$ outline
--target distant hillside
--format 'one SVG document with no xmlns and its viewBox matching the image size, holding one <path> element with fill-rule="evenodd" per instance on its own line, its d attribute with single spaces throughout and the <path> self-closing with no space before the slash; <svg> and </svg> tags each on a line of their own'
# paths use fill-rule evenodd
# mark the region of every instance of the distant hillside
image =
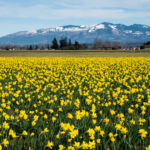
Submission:
<svg viewBox="0 0 150 150">
<path fill-rule="evenodd" d="M 62 37 L 66 37 L 69 38 L 73 41 L 71 42 L 78 41 L 80 42 L 78 43 L 92 43 L 95 38 L 101 38 L 104 42 L 105 40 L 122 42 L 131 41 L 150 41 L 150 26 L 140 24 L 136 24 L 128 26 L 121 24 L 114 24 L 105 22 L 100 24 L 92 25 L 84 25 L 78 26 L 70 25 L 52 28 L 41 29 L 37 30 L 27 31 L 23 31 L 7 35 L 0 38 L 0 44 L 20 44 L 24 45 L 35 44 L 42 44 L 51 43 L 51 42 L 55 36 L 59 41 Z"/>
</svg>

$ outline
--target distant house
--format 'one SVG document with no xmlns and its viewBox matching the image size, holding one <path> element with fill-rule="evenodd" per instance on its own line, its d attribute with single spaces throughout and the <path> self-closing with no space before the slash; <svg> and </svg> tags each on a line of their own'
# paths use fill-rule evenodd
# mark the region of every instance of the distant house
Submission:
<svg viewBox="0 0 150 150">
<path fill-rule="evenodd" d="M 137 45 L 136 50 L 140 50 L 140 46 L 138 46 Z"/>
<path fill-rule="evenodd" d="M 131 46 L 130 48 L 129 46 L 129 50 L 136 50 L 136 47 Z"/>
<path fill-rule="evenodd" d="M 144 45 L 144 49 L 150 49 L 150 45 Z"/>
</svg>

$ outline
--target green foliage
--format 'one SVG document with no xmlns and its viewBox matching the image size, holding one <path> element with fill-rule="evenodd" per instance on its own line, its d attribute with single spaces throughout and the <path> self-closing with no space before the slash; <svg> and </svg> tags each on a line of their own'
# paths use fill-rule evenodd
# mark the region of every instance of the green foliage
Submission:
<svg viewBox="0 0 150 150">
<path fill-rule="evenodd" d="M 30 45 L 29 50 L 30 50 L 34 49 L 32 47 L 32 45 Z"/>
<path fill-rule="evenodd" d="M 78 46 L 80 46 L 79 43 L 80 42 L 75 41 L 74 47 L 75 45 L 76 50 L 79 50 L 80 47 Z"/>
<path fill-rule="evenodd" d="M 69 41 L 68 46 L 71 46 L 72 45 L 71 40 L 70 38 Z"/>
<path fill-rule="evenodd" d="M 59 49 L 59 46 L 57 42 L 57 40 L 54 36 L 54 39 L 53 39 L 51 48 L 54 49 Z"/>
<path fill-rule="evenodd" d="M 76 50 L 75 46 L 71 45 L 71 46 L 62 47 L 63 50 Z"/>
<path fill-rule="evenodd" d="M 146 48 L 142 45 L 141 47 L 140 45 L 140 49 L 144 49 Z"/>
<path fill-rule="evenodd" d="M 63 38 L 63 36 L 60 40 L 60 49 L 62 49 L 62 48 L 67 46 L 67 37 Z"/>
<path fill-rule="evenodd" d="M 145 43 L 143 44 L 145 45 L 150 45 L 150 41 L 149 41 Z"/>
</svg>

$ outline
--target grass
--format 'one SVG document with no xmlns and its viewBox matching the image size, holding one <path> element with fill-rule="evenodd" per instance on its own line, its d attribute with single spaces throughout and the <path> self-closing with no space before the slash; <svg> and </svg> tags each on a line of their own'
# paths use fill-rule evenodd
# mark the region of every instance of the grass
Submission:
<svg viewBox="0 0 150 150">
<path fill-rule="evenodd" d="M 71 50 L 54 50 L 56 51 L 50 50 L 20 50 L 16 50 L 14 51 L 0 51 L 0 57 L 150 57 L 150 51 L 148 50 L 135 50 L 137 51 L 131 50 L 98 50 L 75 50 L 77 51 Z"/>
</svg>

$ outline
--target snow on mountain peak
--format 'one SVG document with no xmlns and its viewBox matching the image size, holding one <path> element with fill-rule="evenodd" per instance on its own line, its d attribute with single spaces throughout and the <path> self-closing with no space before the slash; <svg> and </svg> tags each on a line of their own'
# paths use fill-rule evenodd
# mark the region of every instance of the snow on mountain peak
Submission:
<svg viewBox="0 0 150 150">
<path fill-rule="evenodd" d="M 106 28 L 104 24 L 99 24 L 97 25 L 91 25 L 89 29 L 89 32 L 92 32 L 98 29 L 105 29 Z"/>
<path fill-rule="evenodd" d="M 102 24 L 98 25 L 96 25 L 96 29 L 104 29 L 106 27 Z"/>
<path fill-rule="evenodd" d="M 56 27 L 56 31 L 62 31 L 63 29 L 63 27 Z"/>
<path fill-rule="evenodd" d="M 69 28 L 66 28 L 62 30 L 64 31 L 79 31 L 88 30 L 85 28 L 73 27 Z"/>
<path fill-rule="evenodd" d="M 124 30 L 120 29 L 120 25 L 121 26 L 119 23 L 119 27 L 117 24 L 105 23 L 99 23 L 101 24 L 87 25 L 83 25 L 77 26 L 73 25 L 69 25 L 57 27 L 47 28 L 36 30 L 34 30 L 22 32 L 17 33 L 16 35 L 27 35 L 32 34 L 30 35 L 41 34 L 49 34 L 49 32 L 79 32 L 86 31 L 90 33 L 91 32 L 95 32 L 100 29 L 100 30 L 107 29 L 108 25 L 112 30 L 112 33 L 116 35 L 119 34 L 121 33 L 119 32 L 123 32 L 128 34 L 141 35 L 143 34 L 143 32 L 139 30 L 140 31 L 134 31 L 133 33 L 132 29 L 129 29 L 125 28 Z M 139 25 L 143 28 L 146 28 L 143 30 L 145 30 L 150 27 L 146 25 Z M 146 32 L 144 31 L 145 34 L 150 35 L 150 32 Z M 137 25 L 133 25 L 131 26 L 135 26 Z"/>
<path fill-rule="evenodd" d="M 148 31 L 145 33 L 148 35 L 150 35 L 150 32 Z"/>
<path fill-rule="evenodd" d="M 143 33 L 139 31 L 136 31 L 132 34 L 137 34 L 138 35 L 143 34 Z"/>
<path fill-rule="evenodd" d="M 91 25 L 68 25 L 56 27 L 42 28 L 42 29 L 27 31 L 22 31 L 4 36 L 5 37 L 1 37 L 0 44 L 16 43 L 21 44 L 32 44 L 39 43 L 44 42 L 42 43 L 47 43 L 55 37 L 58 39 L 62 37 L 62 36 L 66 36 L 67 38 L 71 38 L 75 41 L 76 40 L 82 43 L 83 42 L 91 42 L 94 38 L 101 37 L 101 39 L 105 41 L 105 40 L 128 41 L 137 41 L 135 40 L 147 41 L 150 37 L 150 26 L 145 25 L 141 24 L 128 25 L 119 24 L 115 24 L 107 22 L 102 22 L 102 23 Z M 85 36 L 80 36 L 83 35 Z M 19 36 L 19 41 L 18 39 Z"/>
<path fill-rule="evenodd" d="M 116 25 L 107 25 L 113 29 L 116 29 Z"/>
<path fill-rule="evenodd" d="M 36 34 L 38 32 L 35 30 L 30 30 L 32 31 L 27 31 L 26 35 L 27 34 Z"/>
<path fill-rule="evenodd" d="M 93 24 L 95 25 L 89 25 L 89 28 L 94 27 L 98 24 Z"/>
<path fill-rule="evenodd" d="M 94 31 L 95 27 L 93 27 L 89 29 L 89 32 L 95 31 L 95 29 Z"/>
<path fill-rule="evenodd" d="M 80 26 L 81 28 L 86 27 L 86 25 L 82 25 Z"/>
<path fill-rule="evenodd" d="M 50 31 L 55 31 L 55 28 L 51 28 L 51 29 L 48 30 Z"/>
<path fill-rule="evenodd" d="M 149 28 L 149 26 L 145 25 L 143 25 L 143 28 Z"/>
<path fill-rule="evenodd" d="M 63 26 L 59 27 L 51 28 L 40 29 L 41 32 L 42 30 L 42 34 L 45 34 L 49 32 L 50 31 L 54 31 L 52 32 L 59 31 L 69 31 L 67 32 L 71 31 L 69 32 L 80 31 L 87 31 L 87 29 L 89 33 L 90 32 L 94 31 L 98 29 L 104 29 L 105 27 L 105 25 L 103 24 L 95 24 L 93 25 L 88 25 L 74 26 Z M 33 31 L 28 31 L 27 34 L 32 34 L 30 33 L 34 34 L 38 32 L 35 30 L 31 30 Z"/>
</svg>

